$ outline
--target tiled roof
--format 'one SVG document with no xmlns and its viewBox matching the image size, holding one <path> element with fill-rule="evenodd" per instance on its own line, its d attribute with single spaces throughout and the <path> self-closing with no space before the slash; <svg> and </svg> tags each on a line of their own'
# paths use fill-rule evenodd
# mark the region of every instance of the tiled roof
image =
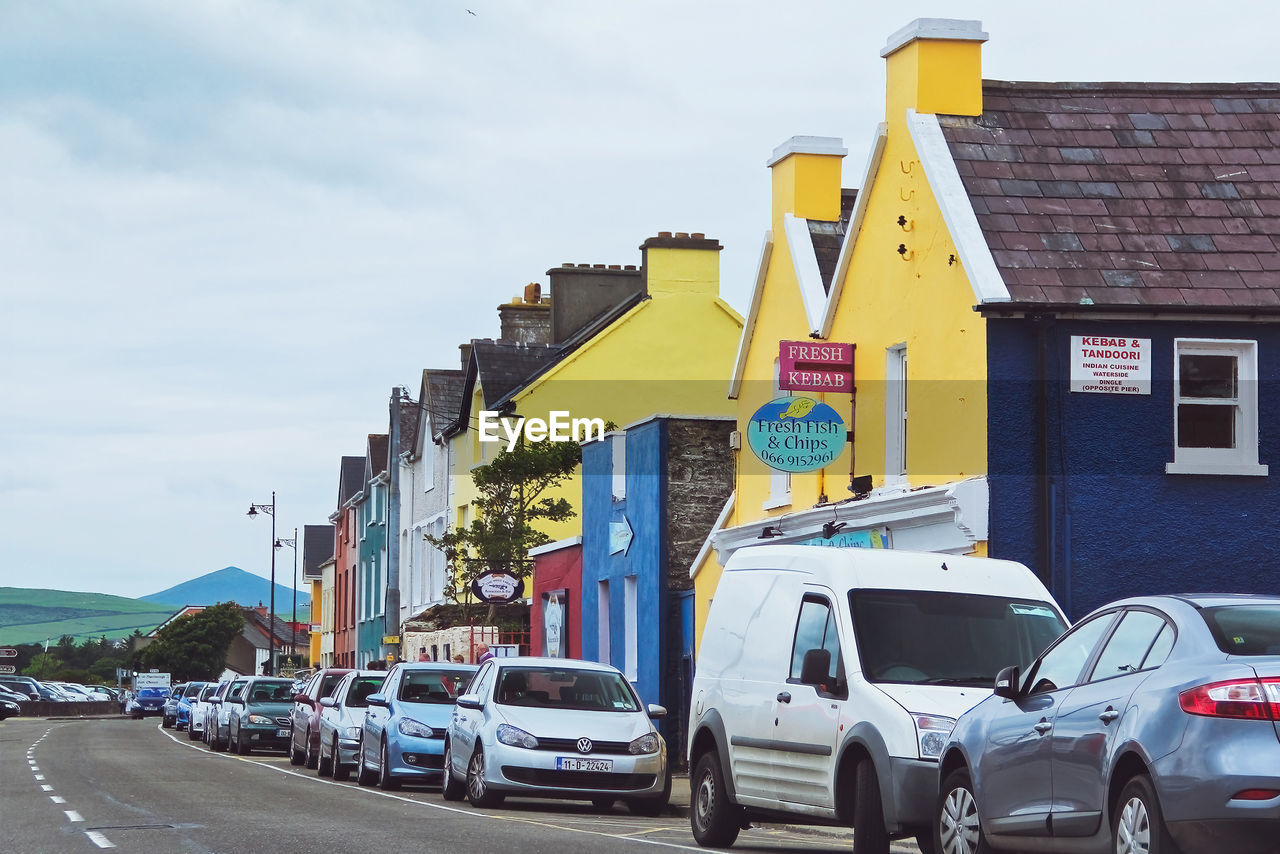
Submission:
<svg viewBox="0 0 1280 854">
<path fill-rule="evenodd" d="M 341 460 L 340 473 L 340 487 L 337 506 L 340 507 L 363 488 L 363 482 L 366 458 L 362 456 L 343 456 Z"/>
<path fill-rule="evenodd" d="M 413 449 L 420 411 L 418 404 L 406 396 L 399 399 L 399 407 L 393 407 L 393 414 L 398 408 L 399 428 L 397 432 L 397 446 L 394 453 L 398 456 Z"/>
<path fill-rule="evenodd" d="M 472 357 L 483 392 L 486 409 L 494 409 L 505 396 L 521 387 L 553 362 L 560 353 L 560 348 L 552 345 L 533 345 L 496 341 L 488 339 L 475 339 L 473 343 Z"/>
<path fill-rule="evenodd" d="M 431 369 L 424 372 L 424 386 L 426 399 L 423 404 L 429 412 L 431 429 L 438 434 L 448 429 L 458 418 L 462 402 L 465 374 L 459 370 L 445 370 Z"/>
<path fill-rule="evenodd" d="M 304 578 L 320 577 L 322 574 L 321 565 L 334 557 L 334 543 L 335 525 L 304 525 L 303 552 L 302 558 Z"/>
<path fill-rule="evenodd" d="M 1280 84 L 1010 83 L 985 81 L 982 117 L 939 116 L 940 124 L 996 264 L 1015 302 L 1132 306 L 1244 308 L 1280 306 Z"/>
<path fill-rule="evenodd" d="M 373 479 L 387 470 L 388 460 L 389 435 L 385 434 L 369 434 L 368 439 L 367 474 L 369 479 Z"/>
<path fill-rule="evenodd" d="M 824 289 L 829 294 L 849 221 L 856 202 L 857 189 L 841 189 L 841 208 L 839 221 L 808 220 L 808 226 Z"/>
</svg>

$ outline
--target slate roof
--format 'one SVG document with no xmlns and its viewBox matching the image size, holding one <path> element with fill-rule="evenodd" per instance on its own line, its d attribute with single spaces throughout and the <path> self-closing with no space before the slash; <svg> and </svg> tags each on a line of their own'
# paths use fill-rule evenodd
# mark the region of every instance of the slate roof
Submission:
<svg viewBox="0 0 1280 854">
<path fill-rule="evenodd" d="M 387 470 L 388 458 L 389 436 L 385 434 L 368 434 L 368 454 L 367 458 L 369 465 L 367 466 L 368 478 L 371 480 Z"/>
<path fill-rule="evenodd" d="M 393 417 L 398 414 L 399 420 L 399 428 L 397 432 L 397 446 L 394 453 L 398 456 L 406 452 L 413 450 L 415 441 L 420 411 L 418 404 L 410 399 L 407 396 L 400 398 L 398 407 L 393 407 Z M 394 411 L 398 408 L 398 413 Z"/>
<path fill-rule="evenodd" d="M 365 456 L 342 456 L 340 466 L 340 486 L 337 504 L 339 508 L 353 496 L 362 490 L 365 470 Z"/>
<path fill-rule="evenodd" d="M 519 388 L 556 360 L 560 348 L 552 345 L 532 345 L 475 338 L 472 342 L 472 365 L 476 372 L 475 379 L 481 383 L 485 405 L 488 409 L 494 409 L 500 400 Z M 463 407 L 469 402 L 464 400 Z"/>
<path fill-rule="evenodd" d="M 334 547 L 335 525 L 305 525 L 303 535 L 303 550 L 302 561 L 304 578 L 320 578 L 322 574 L 321 565 L 334 557 Z"/>
<path fill-rule="evenodd" d="M 461 407 L 464 387 L 465 374 L 459 370 L 447 370 L 431 369 L 424 372 L 424 381 L 425 399 L 423 403 L 429 413 L 430 425 L 434 433 L 438 435 L 451 427 L 458 419 Z"/>
<path fill-rule="evenodd" d="M 807 222 L 825 292 L 829 294 L 841 250 L 857 197 L 857 189 L 842 188 L 840 218 L 836 221 L 808 220 Z"/>
<path fill-rule="evenodd" d="M 1280 307 L 1280 84 L 1020 83 L 984 81 L 984 114 L 979 117 L 937 117 L 996 264 L 1015 302 L 1137 307 L 1206 307 L 1221 310 Z"/>
</svg>

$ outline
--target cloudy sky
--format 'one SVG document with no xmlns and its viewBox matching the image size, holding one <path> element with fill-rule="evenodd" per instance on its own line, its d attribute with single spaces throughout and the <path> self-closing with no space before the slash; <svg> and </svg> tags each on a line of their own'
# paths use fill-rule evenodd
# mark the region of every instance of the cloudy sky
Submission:
<svg viewBox="0 0 1280 854">
<path fill-rule="evenodd" d="M 858 182 L 883 104 L 883 43 L 913 17 L 976 18 L 985 24 L 984 76 L 1009 80 L 1247 81 L 1280 79 L 1273 43 L 1280 7 L 1237 2 L 823 2 L 412 0 L 287 2 L 215 0 L 0 3 L 0 531 L 5 545 L 0 584 L 143 596 L 230 564 L 268 575 L 269 519 L 246 519 L 247 504 L 277 499 L 281 532 L 326 521 L 334 506 L 340 455 L 363 453 L 366 434 L 386 431 L 388 395 L 396 384 L 416 389 L 423 367 L 454 367 L 461 340 L 497 334 L 495 307 L 562 262 L 639 264 L 638 244 L 661 230 L 703 232 L 722 241 L 722 293 L 743 312 L 769 208 L 767 155 L 793 134 L 843 137 L 846 187 Z M 293 555 L 283 551 L 277 577 L 289 584 Z"/>
</svg>

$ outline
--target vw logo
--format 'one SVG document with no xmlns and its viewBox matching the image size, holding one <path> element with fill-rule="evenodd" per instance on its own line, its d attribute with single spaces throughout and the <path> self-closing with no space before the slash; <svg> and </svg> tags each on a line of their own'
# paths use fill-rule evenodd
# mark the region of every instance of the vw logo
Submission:
<svg viewBox="0 0 1280 854">
<path fill-rule="evenodd" d="M 591 752 L 593 748 L 592 741 L 588 738 L 584 737 L 578 740 L 576 746 L 578 751 L 583 754 L 587 754 Z"/>
</svg>

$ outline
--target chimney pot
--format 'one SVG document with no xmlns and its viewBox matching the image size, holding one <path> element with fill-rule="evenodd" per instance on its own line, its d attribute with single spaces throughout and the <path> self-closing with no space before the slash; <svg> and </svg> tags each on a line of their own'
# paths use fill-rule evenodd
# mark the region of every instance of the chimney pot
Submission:
<svg viewBox="0 0 1280 854">
<path fill-rule="evenodd" d="M 621 265 L 613 264 L 614 265 L 609 265 L 608 269 L 613 270 L 619 270 L 621 269 Z"/>
<path fill-rule="evenodd" d="M 629 264 L 624 266 L 624 270 L 631 271 L 637 270 L 637 265 Z"/>
<path fill-rule="evenodd" d="M 594 269 L 606 269 L 606 265 L 604 264 L 595 264 L 591 266 Z"/>
<path fill-rule="evenodd" d="M 705 239 L 705 233 L 696 232 L 691 234 L 691 238 L 699 240 Z"/>
<path fill-rule="evenodd" d="M 675 237 L 681 239 L 685 239 L 689 238 L 689 233 L 685 232 L 676 232 Z"/>
<path fill-rule="evenodd" d="M 524 302 L 527 304 L 539 304 L 541 301 L 541 284 L 537 282 L 530 282 L 524 289 Z"/>
<path fill-rule="evenodd" d="M 671 231 L 661 231 L 657 234 L 659 238 L 670 238 L 673 236 Z"/>
</svg>

